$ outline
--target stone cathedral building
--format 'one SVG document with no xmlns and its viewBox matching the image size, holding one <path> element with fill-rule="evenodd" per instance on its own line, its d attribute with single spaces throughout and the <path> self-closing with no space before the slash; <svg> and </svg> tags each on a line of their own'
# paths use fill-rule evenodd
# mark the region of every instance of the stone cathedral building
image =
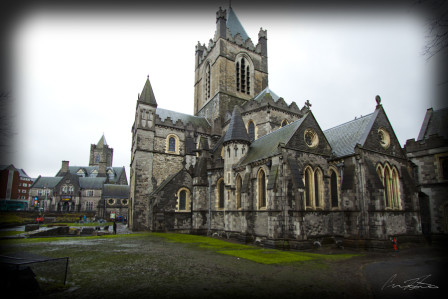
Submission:
<svg viewBox="0 0 448 299">
<path fill-rule="evenodd" d="M 130 227 L 134 230 L 169 231 L 205 234 L 215 233 L 245 241 L 259 241 L 268 246 L 288 243 L 291 247 L 302 248 L 316 241 L 343 239 L 348 245 L 372 247 L 385 246 L 391 236 L 417 238 L 421 233 L 418 199 L 405 153 L 399 143 L 378 96 L 375 103 L 372 96 L 372 113 L 324 131 L 311 111 L 309 101 L 300 109 L 295 102 L 289 103 L 268 88 L 267 30 L 260 29 L 256 43 L 248 36 L 231 7 L 226 10 L 219 9 L 216 15 L 216 33 L 207 46 L 197 43 L 195 57 L 194 116 L 160 108 L 148 78 L 137 101 L 135 119 L 132 129 L 132 146 L 130 176 Z"/>
</svg>

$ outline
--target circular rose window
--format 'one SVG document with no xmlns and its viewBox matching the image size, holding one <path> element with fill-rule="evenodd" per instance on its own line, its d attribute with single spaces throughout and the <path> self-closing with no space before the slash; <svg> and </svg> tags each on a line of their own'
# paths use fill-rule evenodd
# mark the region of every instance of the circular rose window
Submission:
<svg viewBox="0 0 448 299">
<path fill-rule="evenodd" d="M 385 129 L 381 128 L 378 131 L 378 136 L 380 141 L 380 145 L 385 149 L 387 149 L 390 145 L 390 136 L 388 132 Z"/>
<path fill-rule="evenodd" d="M 115 204 L 115 200 L 113 199 L 109 199 L 108 202 L 109 205 L 111 205 Z"/>
<path fill-rule="evenodd" d="M 305 142 L 308 147 L 313 148 L 317 146 L 319 142 L 318 137 L 316 133 L 313 129 L 306 129 L 304 133 L 304 138 Z"/>
</svg>

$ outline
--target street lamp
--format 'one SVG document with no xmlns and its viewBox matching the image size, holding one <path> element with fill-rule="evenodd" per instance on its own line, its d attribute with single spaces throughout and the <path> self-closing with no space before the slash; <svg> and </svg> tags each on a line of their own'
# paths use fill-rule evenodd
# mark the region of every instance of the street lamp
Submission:
<svg viewBox="0 0 448 299">
<path fill-rule="evenodd" d="M 208 215 L 208 235 L 212 234 L 211 233 L 211 187 L 212 177 L 211 179 L 212 172 L 210 171 L 208 171 L 208 175 L 209 187 L 209 193 L 208 198 L 209 198 Z"/>
</svg>

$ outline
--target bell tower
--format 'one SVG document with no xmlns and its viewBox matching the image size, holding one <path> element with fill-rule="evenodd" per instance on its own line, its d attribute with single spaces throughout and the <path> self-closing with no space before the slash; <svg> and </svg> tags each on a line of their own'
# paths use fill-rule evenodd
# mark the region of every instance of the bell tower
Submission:
<svg viewBox="0 0 448 299">
<path fill-rule="evenodd" d="M 244 29 L 234 11 L 230 6 L 226 11 L 219 8 L 216 14 L 216 29 L 214 38 L 209 40 L 208 46 L 198 43 L 196 47 L 195 60 L 194 115 L 206 117 L 212 125 L 213 132 L 220 135 L 222 129 L 221 125 L 227 113 L 232 113 L 235 104 L 241 106 L 247 101 L 253 98 L 268 86 L 267 39 L 267 32 L 261 28 L 258 37 L 258 42 L 255 46 Z"/>
</svg>

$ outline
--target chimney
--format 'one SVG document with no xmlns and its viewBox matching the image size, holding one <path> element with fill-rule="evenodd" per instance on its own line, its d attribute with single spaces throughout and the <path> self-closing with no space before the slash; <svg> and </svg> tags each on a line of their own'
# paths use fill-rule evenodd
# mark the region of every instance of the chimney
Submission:
<svg viewBox="0 0 448 299">
<path fill-rule="evenodd" d="M 99 164 L 98 177 L 105 177 L 106 175 L 106 162 L 104 161 L 100 161 Z"/>
<path fill-rule="evenodd" d="M 61 172 L 62 173 L 64 174 L 69 172 L 69 161 L 62 161 L 62 165 Z"/>
</svg>

